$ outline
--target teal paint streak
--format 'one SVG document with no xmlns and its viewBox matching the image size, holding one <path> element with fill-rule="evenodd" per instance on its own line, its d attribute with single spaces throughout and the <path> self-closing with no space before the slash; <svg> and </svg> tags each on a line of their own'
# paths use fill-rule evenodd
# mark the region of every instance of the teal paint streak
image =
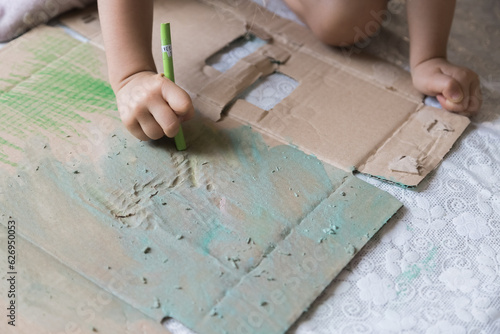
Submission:
<svg viewBox="0 0 500 334">
<path fill-rule="evenodd" d="M 435 245 L 429 252 L 425 259 L 419 263 L 412 264 L 406 271 L 402 273 L 396 278 L 396 282 L 401 282 L 408 283 L 414 280 L 419 277 L 422 271 L 429 271 L 433 270 L 434 266 L 433 262 L 438 249 Z M 398 294 L 402 292 L 400 291 Z"/>
<path fill-rule="evenodd" d="M 213 221 L 212 224 L 214 227 L 210 229 L 203 234 L 201 238 L 200 245 L 201 250 L 203 254 L 208 255 L 210 254 L 210 247 L 219 242 L 224 242 L 228 237 L 230 230 L 228 229 L 218 221 Z"/>
<path fill-rule="evenodd" d="M 250 300 L 254 290 L 268 296 L 277 286 L 286 288 L 284 284 L 290 276 L 268 261 L 286 259 L 287 267 L 300 269 L 303 253 L 312 254 L 316 251 L 330 261 L 304 280 L 300 294 L 301 310 L 307 306 L 305 301 L 315 297 L 319 287 L 325 287 L 333 276 L 332 272 L 352 256 L 341 246 L 320 244 L 308 237 L 314 233 L 324 234 L 322 223 L 328 223 L 338 209 L 335 201 L 350 199 L 352 211 L 363 206 L 364 217 L 341 225 L 338 236 L 360 249 L 367 239 L 357 237 L 362 228 L 353 223 L 365 221 L 365 233 L 379 227 L 377 219 L 389 217 L 396 208 L 383 205 L 378 190 L 368 185 L 361 187 L 356 178 L 349 174 L 325 165 L 317 159 L 289 146 L 268 147 L 261 136 L 246 126 L 230 129 L 218 129 L 210 122 L 198 118 L 185 124 L 189 142 L 187 151 L 179 153 L 168 139 L 146 143 L 130 139 L 123 128 L 118 128 L 114 136 L 106 137 L 103 145 L 110 153 L 96 162 L 80 159 L 79 174 L 73 174 L 72 169 L 46 154 L 38 172 L 30 172 L 30 180 L 22 174 L 25 186 L 19 193 L 26 193 L 43 178 L 43 183 L 67 201 L 59 208 L 84 217 L 85 224 L 77 224 L 79 236 L 86 243 L 95 237 L 92 231 L 99 230 L 108 237 L 113 251 L 107 254 L 111 267 L 118 266 L 125 257 L 130 265 L 126 268 L 139 286 L 131 284 L 127 291 L 117 291 L 118 297 L 128 299 L 140 310 L 151 317 L 168 314 L 197 331 L 208 331 L 201 322 L 219 301 L 226 300 L 217 310 L 223 318 L 209 317 L 213 333 L 220 332 L 228 318 L 244 316 L 249 310 L 232 308 L 239 303 L 231 298 L 246 291 L 245 300 Z M 276 320 L 283 326 L 289 326 L 288 319 L 298 310 L 295 303 L 280 305 Z M 371 196 L 382 205 L 377 211 L 367 210 L 365 206 Z M 88 263 L 86 275 L 102 268 L 103 263 Z M 161 302 L 161 310 L 151 308 L 153 297 Z M 296 232 L 306 228 L 312 233 L 304 236 Z M 345 188 L 346 197 L 339 194 L 338 186 Z M 340 219 L 349 211 L 346 203 Z M 142 277 L 148 278 L 148 284 L 141 284 Z M 145 247 L 151 247 L 151 253 L 144 254 Z M 58 247 L 72 247 L 66 242 Z M 105 279 L 98 284 L 110 284 Z M 255 278 L 265 269 L 267 273 Z M 78 140 L 74 152 L 78 152 Z M 387 194 L 384 200 L 391 202 Z M 351 226 L 352 234 L 346 233 Z"/>
<path fill-rule="evenodd" d="M 276 236 L 297 225 L 305 214 L 311 210 L 333 191 L 332 182 L 325 171 L 323 164 L 317 158 L 307 155 L 294 147 L 283 145 L 274 147 L 269 149 L 262 139 L 261 135 L 247 127 L 243 127 L 229 131 L 232 147 L 237 157 L 239 174 L 237 179 L 237 183 L 247 185 L 241 190 L 241 195 L 232 198 L 231 203 L 246 215 L 244 219 L 249 223 L 250 237 L 257 242 L 267 242 L 271 231 L 264 222 L 272 222 L 280 227 L 275 232 Z M 253 200 L 244 202 L 245 197 Z M 290 204 L 294 209 L 287 208 Z M 292 216 L 291 212 L 295 211 Z"/>
<path fill-rule="evenodd" d="M 334 190 L 333 183 L 338 183 L 345 173 L 335 173 L 336 180 L 327 174 L 323 164 L 318 159 L 290 146 L 283 145 L 270 148 L 265 144 L 261 135 L 247 126 L 232 129 L 218 130 L 208 121 L 186 123 L 186 131 L 189 135 L 189 149 L 183 153 L 171 151 L 170 141 L 152 142 L 146 144 L 138 142 L 128 142 L 125 149 L 118 136 L 114 138 L 113 150 L 121 153 L 110 158 L 103 157 L 100 169 L 106 173 L 100 177 L 108 186 L 92 192 L 92 202 L 103 203 L 104 211 L 123 216 L 134 213 L 131 217 L 123 220 L 131 226 L 138 226 L 144 221 L 143 208 L 148 208 L 147 220 L 156 222 L 155 226 L 173 236 L 181 235 L 192 244 L 194 249 L 201 254 L 214 257 L 225 264 L 227 257 L 237 253 L 241 260 L 241 267 L 248 269 L 260 260 L 270 245 L 285 237 L 301 220 Z M 246 241 L 249 237 L 256 244 L 252 252 L 241 251 L 249 247 Z M 120 180 L 125 174 L 133 176 L 133 180 Z M 248 261 L 253 256 L 254 262 Z"/>
</svg>

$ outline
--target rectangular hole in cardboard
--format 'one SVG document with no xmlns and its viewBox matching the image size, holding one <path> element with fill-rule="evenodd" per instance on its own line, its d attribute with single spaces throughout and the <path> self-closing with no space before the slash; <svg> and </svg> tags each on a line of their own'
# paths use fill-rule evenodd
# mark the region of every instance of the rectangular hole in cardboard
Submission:
<svg viewBox="0 0 500 334">
<path fill-rule="evenodd" d="M 239 97 L 239 98 L 247 101 L 264 110 L 268 111 L 289 95 L 299 86 L 299 82 L 290 77 L 279 72 L 275 72 L 270 75 L 259 79 L 245 90 Z"/>
<path fill-rule="evenodd" d="M 252 34 L 248 34 L 238 37 L 225 47 L 211 56 L 206 60 L 206 64 L 211 66 L 221 72 L 225 72 L 237 63 L 241 59 L 249 55 L 267 43 L 267 42 L 259 38 Z"/>
</svg>

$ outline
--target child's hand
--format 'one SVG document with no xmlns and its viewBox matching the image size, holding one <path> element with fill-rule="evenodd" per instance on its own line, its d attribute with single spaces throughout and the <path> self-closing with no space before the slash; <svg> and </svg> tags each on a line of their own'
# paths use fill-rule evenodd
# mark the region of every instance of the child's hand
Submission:
<svg viewBox="0 0 500 334">
<path fill-rule="evenodd" d="M 136 137 L 141 140 L 158 139 L 164 136 L 173 137 L 177 134 L 181 122 L 191 119 L 194 114 L 194 110 L 191 99 L 184 90 L 168 79 L 159 74 L 153 72 L 146 71 L 135 74 L 127 79 L 126 83 L 116 92 L 118 108 L 122 120 L 127 129 Z"/>
<path fill-rule="evenodd" d="M 472 116 L 478 113 L 482 103 L 482 98 L 479 79 L 478 75 L 474 72 L 467 68 L 457 66 L 450 63 L 445 58 L 433 58 L 419 64 L 412 69 L 413 84 L 418 90 L 427 95 L 436 96 L 441 105 L 444 109 L 468 116 Z"/>
</svg>

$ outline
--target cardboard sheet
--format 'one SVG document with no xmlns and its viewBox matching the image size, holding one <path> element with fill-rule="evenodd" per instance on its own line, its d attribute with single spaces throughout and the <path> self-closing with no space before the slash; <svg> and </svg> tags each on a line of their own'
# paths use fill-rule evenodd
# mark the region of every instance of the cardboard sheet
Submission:
<svg viewBox="0 0 500 334">
<path fill-rule="evenodd" d="M 15 317 L 14 327 L 6 324 L 12 318 L 3 319 L 0 328 L 6 334 L 13 333 L 20 334 L 83 333 L 87 334 L 104 333 L 170 334 L 160 324 L 96 285 L 92 283 L 79 274 L 69 269 L 61 263 L 23 238 L 19 235 L 15 238 L 18 254 L 17 260 L 14 269 L 17 273 L 15 281 L 16 291 Z M 120 278 L 112 277 L 106 284 L 119 289 L 126 289 L 128 282 Z M 0 292 L 3 296 L 1 306 L 4 311 L 8 306 L 3 302 L 8 300 L 10 284 L 1 283 Z M 2 246 L 7 245 L 7 228 L 0 224 L 0 242 Z M 8 268 L 7 261 L 0 261 L 0 268 L 2 275 L 13 270 Z M 1 247 L 0 255 L 4 260 L 9 256 L 7 247 Z M 2 217 L 3 221 L 8 221 L 9 217 Z M 11 275 L 7 274 L 5 280 L 10 279 Z"/>
<path fill-rule="evenodd" d="M 94 45 L 78 42 L 56 28 L 40 27 L 23 36 L 0 51 L 0 166 L 2 224 L 6 224 L 8 214 L 18 221 L 18 235 L 58 260 L 61 274 L 77 273 L 157 322 L 166 316 L 172 316 L 199 333 L 284 333 L 369 239 L 402 205 L 393 197 L 328 164 L 289 145 L 284 145 L 265 133 L 261 134 L 230 116 L 216 123 L 200 116 L 184 125 L 189 150 L 177 152 L 172 141 L 140 142 L 127 133 L 117 116 L 113 93 L 107 83 L 103 51 Z M 121 279 L 127 282 L 126 288 L 109 285 L 111 279 Z M 43 332 L 45 323 L 40 322 L 39 332 Z"/>
<path fill-rule="evenodd" d="M 211 0 L 173 0 L 156 2 L 154 27 L 159 27 L 161 22 L 172 22 L 172 30 L 176 71 L 183 74 L 176 82 L 193 95 L 195 105 L 200 112 L 215 121 L 225 116 L 239 120 L 283 143 L 290 143 L 328 163 L 347 171 L 359 171 L 407 187 L 414 187 L 437 166 L 470 122 L 468 118 L 423 105 L 423 96 L 414 89 L 409 74 L 396 66 L 374 57 L 330 48 L 319 42 L 307 28 L 274 15 L 250 1 L 231 2 Z M 258 79 L 277 71 L 291 77 L 300 83 L 299 87 L 271 110 L 265 111 L 238 98 L 243 91 Z M 232 41 L 248 33 L 252 33 L 267 41 L 267 45 L 241 60 L 228 71 L 221 73 L 205 63 L 207 59 Z M 97 21 L 85 26 L 81 17 L 93 12 L 90 8 L 86 13 L 70 15 L 63 21 L 102 47 Z M 153 50 L 160 50 L 159 28 L 154 30 Z M 393 168 L 402 158 L 412 162 L 411 166 Z M 156 62 L 161 69 L 161 54 L 155 51 Z M 444 125 L 435 127 L 431 124 Z"/>
</svg>

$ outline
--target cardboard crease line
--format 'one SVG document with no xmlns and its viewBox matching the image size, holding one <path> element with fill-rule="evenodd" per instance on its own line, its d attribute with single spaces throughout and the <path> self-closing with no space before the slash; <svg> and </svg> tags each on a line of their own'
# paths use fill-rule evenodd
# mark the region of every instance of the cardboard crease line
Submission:
<svg viewBox="0 0 500 334">
<path fill-rule="evenodd" d="M 337 187 L 330 192 L 320 201 L 308 212 L 304 216 L 300 218 L 299 222 L 287 231 L 287 233 L 276 245 L 272 250 L 268 252 L 263 254 L 258 264 L 244 275 L 241 276 L 237 283 L 225 290 L 224 296 L 216 303 L 210 307 L 210 310 L 216 309 L 219 304 L 223 302 L 223 301 L 232 290 L 239 286 L 244 279 L 258 269 L 263 260 L 274 252 L 278 247 L 282 243 L 291 235 L 292 231 L 298 228 L 302 222 L 318 208 L 321 204 L 327 200 L 339 190 L 344 184 L 349 177 L 345 176 Z M 206 313 L 204 318 L 211 317 L 210 313 Z"/>
</svg>

